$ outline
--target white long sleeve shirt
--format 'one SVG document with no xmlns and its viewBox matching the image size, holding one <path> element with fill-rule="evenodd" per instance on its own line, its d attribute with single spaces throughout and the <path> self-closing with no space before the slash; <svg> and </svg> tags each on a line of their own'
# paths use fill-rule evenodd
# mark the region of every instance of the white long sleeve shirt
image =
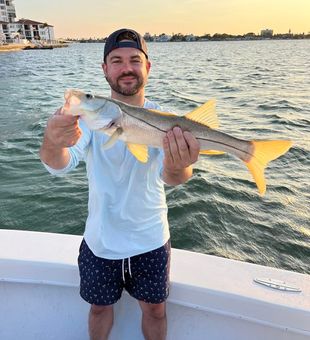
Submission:
<svg viewBox="0 0 310 340">
<path fill-rule="evenodd" d="M 74 169 L 81 160 L 85 160 L 89 185 L 88 216 L 85 229 L 84 237 L 89 247 L 96 256 L 111 259 L 122 259 L 153 250 L 165 244 L 170 237 L 167 216 L 167 207 L 163 181 L 161 177 L 163 157 L 163 150 L 149 147 L 149 159 L 147 163 L 141 163 L 131 154 L 124 142 L 118 141 L 109 150 L 104 150 L 102 146 L 109 137 L 101 132 L 90 131 L 84 122 L 80 119 L 80 127 L 83 133 L 77 144 L 69 149 L 70 157 L 69 163 L 64 169 L 56 170 L 44 164 L 48 171 L 54 175 L 62 175 Z M 146 100 L 144 106 L 145 108 L 160 109 L 156 104 Z"/>
</svg>

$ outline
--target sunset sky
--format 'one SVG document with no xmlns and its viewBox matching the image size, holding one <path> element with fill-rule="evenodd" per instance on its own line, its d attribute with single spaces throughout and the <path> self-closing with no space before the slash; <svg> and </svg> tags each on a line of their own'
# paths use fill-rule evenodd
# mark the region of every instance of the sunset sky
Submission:
<svg viewBox="0 0 310 340">
<path fill-rule="evenodd" d="M 155 1 L 143 0 L 94 0 L 90 1 L 74 0 L 14 0 L 18 19 L 25 18 L 49 23 L 54 26 L 55 36 L 59 38 L 74 38 L 105 37 L 114 30 L 122 27 L 133 28 L 143 34 L 147 32 L 154 34 L 164 33 L 169 34 L 176 33 L 201 35 L 208 33 L 212 35 L 216 33 L 244 34 L 250 32 L 259 33 L 261 29 L 268 28 L 273 29 L 275 33 L 286 33 L 291 29 L 292 33 L 310 33 L 310 0 L 159 0 Z"/>
</svg>

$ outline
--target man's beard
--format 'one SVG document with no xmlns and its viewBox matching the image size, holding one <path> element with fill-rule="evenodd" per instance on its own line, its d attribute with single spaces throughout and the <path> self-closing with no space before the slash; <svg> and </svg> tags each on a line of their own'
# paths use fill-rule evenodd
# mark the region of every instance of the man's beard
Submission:
<svg viewBox="0 0 310 340">
<path fill-rule="evenodd" d="M 106 79 L 110 86 L 115 92 L 124 96 L 132 96 L 136 94 L 144 87 L 145 83 L 141 77 L 140 77 L 136 74 L 132 72 L 128 72 L 123 74 L 116 79 L 116 81 L 113 81 L 110 77 L 106 76 Z M 133 86 L 128 87 L 120 85 L 119 82 L 123 76 L 124 77 L 126 76 L 131 76 L 135 77 L 136 81 L 137 81 L 135 85 Z"/>
</svg>

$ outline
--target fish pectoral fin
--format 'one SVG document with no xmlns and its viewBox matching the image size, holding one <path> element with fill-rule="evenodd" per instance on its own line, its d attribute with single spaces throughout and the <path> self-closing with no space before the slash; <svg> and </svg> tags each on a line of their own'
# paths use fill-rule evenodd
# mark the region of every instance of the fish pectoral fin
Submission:
<svg viewBox="0 0 310 340">
<path fill-rule="evenodd" d="M 212 150 L 200 150 L 199 154 L 208 155 L 221 155 L 226 153 L 222 151 Z"/>
<path fill-rule="evenodd" d="M 148 160 L 148 149 L 147 145 L 135 144 L 131 143 L 127 143 L 127 146 L 129 150 L 136 158 L 138 160 L 143 163 L 146 163 Z"/>
<path fill-rule="evenodd" d="M 204 125 L 214 129 L 219 127 L 219 121 L 215 110 L 216 104 L 216 100 L 212 99 L 207 102 L 201 106 L 186 114 L 185 118 L 190 120 Z"/>
<path fill-rule="evenodd" d="M 265 168 L 269 162 L 279 157 L 284 154 L 289 150 L 292 145 L 292 141 L 282 140 L 276 141 L 252 141 L 253 151 L 251 159 L 245 163 L 252 175 L 255 181 L 258 188 L 259 192 L 262 196 L 265 194 L 266 188 L 266 184 L 264 176 L 264 172 Z"/>
<path fill-rule="evenodd" d="M 103 144 L 102 147 L 105 151 L 106 150 L 112 147 L 116 142 L 121 134 L 123 133 L 123 129 L 121 128 L 117 128 L 116 130 L 111 136 L 106 143 Z"/>
</svg>

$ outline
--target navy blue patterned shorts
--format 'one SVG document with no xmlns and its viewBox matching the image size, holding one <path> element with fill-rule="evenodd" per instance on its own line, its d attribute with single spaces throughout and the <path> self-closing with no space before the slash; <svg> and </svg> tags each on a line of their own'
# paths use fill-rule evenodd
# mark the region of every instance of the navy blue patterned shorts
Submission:
<svg viewBox="0 0 310 340">
<path fill-rule="evenodd" d="M 149 303 L 157 304 L 163 302 L 167 299 L 169 292 L 169 283 L 170 255 L 171 249 L 170 240 L 163 246 L 149 252 L 121 260 L 116 260 L 106 259 L 95 256 L 89 248 L 84 239 L 83 240 L 80 247 L 80 253 L 78 258 L 78 262 L 80 274 L 80 294 L 82 298 L 90 304 L 101 305 L 110 305 L 115 303 L 120 299 L 123 289 L 126 289 L 130 295 L 139 300 Z"/>
</svg>

